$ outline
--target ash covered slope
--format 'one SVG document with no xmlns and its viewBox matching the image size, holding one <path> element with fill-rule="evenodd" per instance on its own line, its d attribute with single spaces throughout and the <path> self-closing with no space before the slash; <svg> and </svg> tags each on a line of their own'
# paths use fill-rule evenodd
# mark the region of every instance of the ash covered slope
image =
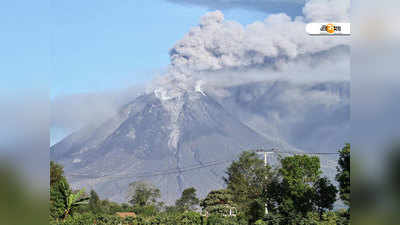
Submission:
<svg viewBox="0 0 400 225">
<path fill-rule="evenodd" d="M 123 107 L 119 114 L 97 128 L 86 128 L 74 133 L 51 148 L 51 158 L 65 166 L 66 175 L 75 187 L 93 188 L 103 197 L 118 201 L 126 201 L 126 191 L 129 183 L 138 180 L 147 179 L 161 189 L 164 201 L 171 203 L 178 197 L 183 189 L 194 186 L 199 192 L 202 197 L 212 189 L 221 188 L 223 184 L 222 179 L 225 169 L 228 164 L 224 164 L 181 173 L 159 176 L 137 177 L 137 175 L 149 172 L 161 171 L 173 168 L 183 168 L 217 160 L 231 160 L 241 151 L 247 148 L 258 146 L 287 146 L 282 142 L 266 138 L 245 125 L 211 97 L 202 92 L 188 92 L 178 97 L 170 99 L 159 98 L 153 93 L 140 96 L 132 102 Z"/>
</svg>

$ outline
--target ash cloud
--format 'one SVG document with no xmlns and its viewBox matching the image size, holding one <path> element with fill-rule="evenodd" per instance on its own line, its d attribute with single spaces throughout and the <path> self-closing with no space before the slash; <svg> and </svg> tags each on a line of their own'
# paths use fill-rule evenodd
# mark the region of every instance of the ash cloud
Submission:
<svg viewBox="0 0 400 225">
<path fill-rule="evenodd" d="M 97 125 L 114 116 L 123 105 L 128 103 L 133 100 L 139 95 L 144 92 L 144 88 L 141 86 L 133 86 L 125 89 L 110 91 L 87 93 L 76 94 L 65 96 L 56 97 L 51 102 L 50 110 L 51 114 L 50 119 L 51 123 L 50 124 L 51 128 L 61 132 L 61 136 L 66 135 L 63 133 L 69 133 L 91 124 Z"/>
<path fill-rule="evenodd" d="M 304 18 L 299 17 L 293 20 L 285 14 L 276 14 L 268 16 L 264 21 L 255 23 L 245 26 L 233 21 L 226 21 L 221 11 L 208 12 L 201 20 L 199 25 L 191 29 L 188 34 L 175 44 L 175 46 L 170 50 L 171 66 L 180 69 L 184 68 L 193 71 L 215 71 L 230 68 L 241 68 L 273 66 L 278 68 L 290 61 L 327 51 L 335 47 L 349 44 L 349 38 L 343 37 L 336 38 L 316 37 L 311 37 L 305 33 L 305 29 L 306 23 Z"/>
<path fill-rule="evenodd" d="M 300 77 L 306 74 L 301 72 L 294 73 L 305 68 L 310 70 L 324 66 L 327 71 L 320 74 L 310 73 L 315 75 L 317 80 L 322 76 L 327 77 L 349 75 L 344 71 L 335 71 L 335 74 L 327 74 L 332 67 L 345 64 L 342 60 L 349 60 L 350 50 L 350 37 L 322 37 L 310 36 L 305 33 L 306 22 L 319 18 L 318 15 L 308 13 L 310 7 L 319 3 L 315 1 L 309 1 L 304 8 L 304 17 L 298 17 L 294 19 L 283 13 L 270 15 L 264 21 L 260 21 L 244 26 L 234 21 L 225 20 L 222 11 L 209 12 L 201 18 L 198 26 L 194 27 L 179 41 L 173 47 L 170 51 L 171 64 L 166 75 L 160 77 L 153 82 L 150 89 L 163 99 L 170 99 L 181 96 L 185 91 L 192 90 L 211 76 L 215 76 L 213 80 L 224 79 L 224 74 L 233 72 L 237 75 L 228 84 L 236 82 L 249 75 L 249 71 L 258 70 L 260 75 L 259 79 L 270 79 L 280 73 L 283 77 L 292 74 L 292 79 L 296 76 Z M 347 15 L 347 10 L 339 10 L 330 17 L 343 18 Z M 205 73 L 209 77 L 200 77 Z"/>
</svg>

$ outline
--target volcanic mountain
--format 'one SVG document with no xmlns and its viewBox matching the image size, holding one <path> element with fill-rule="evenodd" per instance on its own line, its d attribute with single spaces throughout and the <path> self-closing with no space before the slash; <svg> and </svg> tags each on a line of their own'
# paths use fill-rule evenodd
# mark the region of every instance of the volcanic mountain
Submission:
<svg viewBox="0 0 400 225">
<path fill-rule="evenodd" d="M 338 83 L 303 85 L 292 84 L 287 82 L 276 81 L 249 84 L 217 89 L 185 91 L 171 97 L 165 96 L 157 91 L 141 95 L 122 107 L 116 115 L 101 124 L 87 126 L 75 132 L 51 147 L 51 158 L 64 166 L 66 175 L 73 187 L 78 188 L 94 189 L 104 198 L 120 202 L 127 202 L 126 193 L 130 182 L 145 180 L 160 188 L 163 202 L 173 203 L 185 188 L 195 187 L 199 194 L 202 198 L 211 190 L 223 187 L 223 177 L 227 166 L 241 151 L 258 147 L 270 148 L 275 147 L 289 151 L 295 151 L 296 147 L 307 147 L 311 142 L 321 144 L 325 140 L 336 146 L 343 143 L 343 137 L 326 131 L 335 127 L 342 130 L 345 137 L 348 118 L 348 83 Z M 323 102 L 317 102 L 310 106 L 305 103 L 308 99 L 316 94 L 330 96 L 334 96 L 337 101 L 328 106 Z M 297 101 L 288 107 L 285 96 L 293 96 L 293 89 L 303 101 Z M 283 122 L 287 118 L 293 118 L 293 114 L 301 115 L 299 120 Z M 311 116 L 316 117 L 308 123 L 303 120 Z M 322 126 L 318 121 L 326 119 Z M 313 131 L 323 129 L 316 135 Z M 280 120 L 276 119 L 277 114 L 281 115 Z M 303 137 L 293 138 L 303 133 Z M 306 131 L 304 127 L 311 130 Z"/>
</svg>

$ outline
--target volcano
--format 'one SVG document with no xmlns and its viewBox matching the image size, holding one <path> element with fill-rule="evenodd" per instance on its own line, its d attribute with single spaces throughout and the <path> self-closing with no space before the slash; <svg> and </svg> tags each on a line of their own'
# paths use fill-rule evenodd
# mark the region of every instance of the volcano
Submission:
<svg viewBox="0 0 400 225">
<path fill-rule="evenodd" d="M 73 188 L 95 189 L 102 198 L 120 202 L 126 202 L 128 185 L 133 182 L 145 180 L 160 188 L 163 201 L 169 204 L 174 202 L 185 188 L 195 187 L 200 197 L 204 197 L 210 190 L 224 188 L 223 177 L 228 164 L 243 151 L 260 147 L 284 149 L 286 151 L 296 151 L 313 143 L 317 146 L 322 146 L 325 139 L 334 147 L 344 143 L 349 117 L 349 87 L 347 82 L 338 83 L 303 85 L 291 84 L 287 82 L 264 82 L 236 86 L 222 89 L 229 94 L 219 95 L 216 89 L 185 91 L 169 97 L 158 91 L 143 94 L 123 106 L 116 115 L 101 124 L 89 125 L 73 133 L 51 147 L 50 157 L 64 166 L 65 173 Z M 302 93 L 301 99 L 323 93 L 329 96 L 334 96 L 339 100 L 328 106 L 324 103 L 317 102 L 310 106 L 300 101 L 288 106 L 283 97 L 294 90 Z M 282 123 L 282 119 L 293 118 L 293 114 L 303 116 L 298 120 Z M 342 136 L 332 136 L 334 128 L 341 129 Z M 280 124 L 277 124 L 276 113 L 280 114 Z M 303 118 L 314 117 L 306 123 Z M 315 135 L 315 130 L 324 130 Z M 318 120 L 325 121 L 321 124 Z"/>
</svg>

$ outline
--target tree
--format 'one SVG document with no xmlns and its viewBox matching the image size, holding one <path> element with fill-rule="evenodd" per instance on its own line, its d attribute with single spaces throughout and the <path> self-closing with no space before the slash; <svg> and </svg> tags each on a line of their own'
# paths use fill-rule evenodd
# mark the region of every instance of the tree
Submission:
<svg viewBox="0 0 400 225">
<path fill-rule="evenodd" d="M 222 190 L 215 190 L 210 192 L 205 199 L 201 201 L 200 206 L 202 207 L 203 211 L 210 213 L 208 214 L 229 215 L 230 210 L 234 209 L 235 208 L 235 204 L 233 202 L 233 198 L 232 194 L 229 190 L 225 189 L 220 189 Z"/>
<path fill-rule="evenodd" d="M 333 208 L 333 204 L 335 203 L 336 199 L 337 192 L 338 192 L 335 186 L 331 184 L 331 182 L 325 177 L 318 179 L 315 184 L 314 182 L 315 197 L 314 201 L 321 218 L 326 209 L 332 210 Z"/>
<path fill-rule="evenodd" d="M 339 151 L 339 157 L 337 170 L 338 172 L 336 176 L 336 180 L 338 181 L 339 185 L 339 189 L 340 197 L 347 206 L 350 206 L 350 144 L 348 143 L 340 150 Z"/>
<path fill-rule="evenodd" d="M 50 216 L 56 219 L 59 218 L 63 218 L 67 203 L 67 200 L 64 195 L 64 191 L 65 189 L 69 189 L 69 185 L 66 179 L 63 175 L 64 174 L 63 167 L 55 162 L 51 161 L 50 164 L 50 207 L 49 212 L 50 210 Z"/>
<path fill-rule="evenodd" d="M 64 173 L 63 166 L 54 162 L 55 161 L 50 161 L 50 186 L 52 186 L 57 183 L 62 181 L 65 182 L 66 180 L 64 176 Z"/>
<path fill-rule="evenodd" d="M 89 207 L 90 211 L 96 214 L 102 212 L 101 206 L 101 202 L 99 197 L 97 193 L 93 190 L 91 190 L 90 195 L 89 203 Z"/>
<path fill-rule="evenodd" d="M 199 203 L 199 199 L 196 196 L 196 189 L 192 187 L 184 190 L 180 199 L 176 200 L 176 204 L 175 202 L 176 207 L 182 211 L 193 210 L 194 210 Z"/>
<path fill-rule="evenodd" d="M 247 215 L 251 223 L 254 222 L 264 215 L 265 209 L 264 210 L 265 204 L 269 201 L 268 188 L 273 180 L 275 175 L 269 166 L 264 166 L 264 161 L 260 159 L 256 153 L 245 151 L 240 155 L 239 159 L 233 162 L 227 170 L 227 177 L 224 179 L 228 189 L 230 190 L 233 196 L 233 201 L 239 206 L 239 210 Z"/>
<path fill-rule="evenodd" d="M 134 182 L 130 184 L 129 185 L 128 197 L 129 199 L 128 201 L 134 206 L 142 206 L 140 207 L 146 206 L 151 204 L 155 204 L 160 197 L 160 190 L 149 184 L 141 181 L 137 181 L 139 182 Z"/>
<path fill-rule="evenodd" d="M 279 171 L 281 178 L 278 184 L 275 184 L 276 188 L 270 190 L 277 192 L 270 195 L 275 196 L 277 208 L 280 214 L 286 218 L 305 217 L 316 208 L 322 213 L 327 209 L 331 209 L 336 199 L 336 187 L 330 183 L 327 178 L 321 178 L 320 162 L 318 157 L 303 155 L 295 155 L 295 156 L 283 158 L 280 163 L 282 167 Z M 293 221 L 286 221 L 285 223 L 289 224 Z"/>
</svg>

